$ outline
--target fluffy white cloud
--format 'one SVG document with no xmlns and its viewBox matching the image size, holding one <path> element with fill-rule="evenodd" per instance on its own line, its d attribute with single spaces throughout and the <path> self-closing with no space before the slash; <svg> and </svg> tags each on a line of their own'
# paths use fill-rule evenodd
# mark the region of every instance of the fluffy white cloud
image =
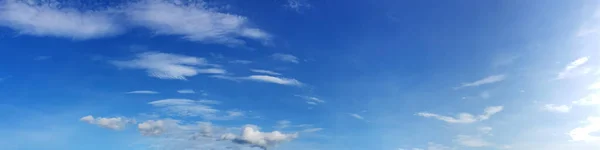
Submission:
<svg viewBox="0 0 600 150">
<path fill-rule="evenodd" d="M 194 90 L 188 89 L 181 89 L 183 90 L 179 90 L 176 92 L 183 94 L 193 94 L 196 92 Z"/>
<path fill-rule="evenodd" d="M 544 105 L 543 109 L 547 111 L 553 112 L 557 112 L 564 113 L 569 112 L 571 108 L 571 106 L 563 105 L 547 104 L 545 105 Z"/>
<path fill-rule="evenodd" d="M 284 85 L 297 86 L 302 86 L 302 83 L 299 81 L 295 79 L 285 78 L 281 77 L 277 77 L 265 75 L 252 75 L 244 78 L 243 79 L 255 81 L 272 83 Z"/>
<path fill-rule="evenodd" d="M 348 114 L 352 117 L 353 117 L 360 120 L 364 120 L 364 117 L 363 117 L 359 115 L 354 113 L 353 113 Z"/>
<path fill-rule="evenodd" d="M 250 71 L 257 73 L 265 74 L 269 75 L 273 75 L 278 76 L 282 74 L 273 71 L 258 69 L 250 69 Z"/>
<path fill-rule="evenodd" d="M 427 112 L 420 112 L 416 114 L 420 116 L 428 118 L 433 118 L 450 123 L 472 123 L 477 121 L 481 121 L 489 119 L 491 116 L 503 110 L 503 106 L 490 106 L 492 107 L 488 107 L 485 109 L 483 114 L 477 116 L 477 117 L 471 114 L 467 113 L 459 113 L 456 117 L 446 116 L 441 115 Z"/>
<path fill-rule="evenodd" d="M 101 117 L 95 118 L 93 116 L 90 115 L 79 118 L 81 119 L 79 120 L 90 124 L 94 124 L 101 127 L 116 130 L 120 130 L 125 128 L 126 124 L 131 123 L 136 123 L 134 122 L 136 121 L 125 118 L 120 117 L 108 118 Z"/>
<path fill-rule="evenodd" d="M 571 103 L 578 105 L 600 105 L 600 95 L 596 93 L 592 93 L 576 101 L 574 101 Z"/>
<path fill-rule="evenodd" d="M 480 137 L 465 135 L 458 135 L 453 141 L 461 145 L 469 147 L 483 147 L 490 146 L 493 144 L 484 140 Z"/>
<path fill-rule="evenodd" d="M 600 142 L 600 136 L 591 134 L 600 132 L 600 117 L 588 117 L 586 126 L 576 128 L 570 131 L 569 134 L 573 141 L 579 141 L 596 142 Z"/>
<path fill-rule="evenodd" d="M 165 121 L 161 120 L 149 120 L 142 123 L 138 124 L 138 129 L 141 134 L 147 136 L 152 136 L 159 135 L 163 133 L 165 129 Z"/>
<path fill-rule="evenodd" d="M 127 8 L 126 14 L 131 22 L 136 25 L 148 28 L 154 31 L 158 34 L 169 35 L 178 35 L 182 36 L 186 39 L 193 41 L 197 41 L 237 45 L 246 43 L 240 38 L 252 39 L 266 42 L 270 39 L 270 35 L 261 30 L 250 26 L 247 18 L 242 16 L 218 12 L 214 9 L 209 8 L 202 2 L 192 1 L 175 1 L 173 2 L 161 0 L 146 0 L 132 5 Z"/>
<path fill-rule="evenodd" d="M 210 66 L 207 61 L 203 58 L 181 55 L 164 53 L 152 52 L 145 52 L 137 55 L 137 58 L 127 61 L 112 61 L 111 63 L 121 68 L 142 69 L 146 70 L 149 76 L 164 79 L 177 79 L 184 80 L 188 77 L 194 76 L 201 73 L 212 74 L 222 74 L 226 71 L 217 68 L 201 69 L 197 68 L 200 66 Z"/>
<path fill-rule="evenodd" d="M 128 94 L 157 94 L 159 93 L 155 91 L 143 90 L 140 90 L 136 91 L 132 91 L 126 93 Z"/>
<path fill-rule="evenodd" d="M 271 57 L 272 58 L 275 60 L 294 63 L 299 63 L 299 61 L 297 57 L 290 54 L 276 53 L 274 54 L 272 54 Z"/>
<path fill-rule="evenodd" d="M 50 36 L 63 37 L 77 39 L 85 39 L 96 38 L 118 34 L 122 31 L 121 25 L 116 24 L 113 17 L 115 15 L 106 10 L 100 11 L 79 11 L 74 9 L 58 7 L 60 3 L 51 0 L 47 1 L 6 0 L 1 2 L 0 3 L 0 26 L 5 26 L 13 29 L 23 34 L 38 36 Z"/>
<path fill-rule="evenodd" d="M 253 125 L 243 127 L 241 135 L 238 136 L 230 133 L 222 135 L 221 140 L 228 140 L 240 144 L 246 144 L 264 149 L 266 150 L 267 148 L 272 147 L 280 143 L 290 141 L 298 137 L 298 133 L 290 134 L 285 134 L 278 131 L 268 132 L 260 132 L 258 128 Z"/>
<path fill-rule="evenodd" d="M 502 81 L 506 78 L 506 75 L 492 75 L 479 80 L 467 83 L 464 83 L 460 86 L 456 88 L 459 89 L 457 88 L 471 87 L 478 86 L 488 84 L 490 84 Z"/>
<path fill-rule="evenodd" d="M 560 72 L 556 78 L 557 79 L 562 79 L 579 75 L 584 74 L 586 74 L 592 70 L 589 68 L 585 68 L 577 69 L 581 66 L 588 62 L 589 58 L 587 57 L 582 57 L 575 60 L 570 63 Z"/>
</svg>

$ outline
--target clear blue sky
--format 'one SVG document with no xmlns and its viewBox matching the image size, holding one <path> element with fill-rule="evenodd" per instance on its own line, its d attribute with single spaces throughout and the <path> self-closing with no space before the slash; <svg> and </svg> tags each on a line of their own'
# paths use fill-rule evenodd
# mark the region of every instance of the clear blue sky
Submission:
<svg viewBox="0 0 600 150">
<path fill-rule="evenodd" d="M 0 0 L 0 135 L 0 149 L 99 150 L 159 149 L 164 150 L 198 149 L 233 150 L 488 150 L 504 149 L 525 150 L 598 150 L 600 146 L 600 2 L 593 0 L 508 0 L 406 1 L 380 0 L 374 1 L 354 0 L 126 0 L 96 2 L 79 0 Z"/>
</svg>

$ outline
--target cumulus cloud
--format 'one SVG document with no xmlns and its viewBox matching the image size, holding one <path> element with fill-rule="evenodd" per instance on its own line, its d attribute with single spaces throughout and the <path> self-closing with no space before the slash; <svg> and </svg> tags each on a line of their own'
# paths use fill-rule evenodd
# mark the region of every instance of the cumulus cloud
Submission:
<svg viewBox="0 0 600 150">
<path fill-rule="evenodd" d="M 298 133 L 290 134 L 285 134 L 278 131 L 268 132 L 260 132 L 258 128 L 253 125 L 243 127 L 241 135 L 237 135 L 229 133 L 221 136 L 221 139 L 231 141 L 238 144 L 246 144 L 254 147 L 258 147 L 265 150 L 268 148 L 272 147 L 284 142 L 290 141 L 298 137 Z"/>
<path fill-rule="evenodd" d="M 471 136 L 467 135 L 458 135 L 453 141 L 461 145 L 469 147 L 483 147 L 490 146 L 493 144 L 491 143 L 486 141 L 480 137 Z"/>
<path fill-rule="evenodd" d="M 297 57 L 290 54 L 276 53 L 274 54 L 272 54 L 271 57 L 272 59 L 285 62 L 295 63 L 299 63 L 299 61 Z"/>
<path fill-rule="evenodd" d="M 196 92 L 194 90 L 188 89 L 181 89 L 183 90 L 179 90 L 176 92 L 183 94 L 193 94 Z"/>
<path fill-rule="evenodd" d="M 116 130 L 121 130 L 125 128 L 126 124 L 133 123 L 135 123 L 135 121 L 130 119 L 120 117 L 108 118 L 101 117 L 95 118 L 93 116 L 89 115 L 81 118 L 80 117 L 80 121 L 96 125 L 100 127 Z"/>
<path fill-rule="evenodd" d="M 433 113 L 425 112 L 420 112 L 416 114 L 420 116 L 428 118 L 433 118 L 450 123 L 472 123 L 477 121 L 481 121 L 489 119 L 491 116 L 503 110 L 503 106 L 490 106 L 492 107 L 488 107 L 485 109 L 483 114 L 476 116 L 473 115 L 468 113 L 460 113 L 455 117 L 441 115 Z"/>
<path fill-rule="evenodd" d="M 5 26 L 13 29 L 22 34 L 37 36 L 48 36 L 63 37 L 75 39 L 87 39 L 96 38 L 114 35 L 120 33 L 122 29 L 115 21 L 112 13 L 106 10 L 86 11 L 80 11 L 76 9 L 59 7 L 59 3 L 53 0 L 45 1 L 6 0 L 0 3 L 0 26 Z"/>
<path fill-rule="evenodd" d="M 474 87 L 487 84 L 490 84 L 502 81 L 506 78 L 506 75 L 502 75 L 504 74 L 500 75 L 495 75 L 489 76 L 479 80 L 467 83 L 461 83 L 463 84 L 455 89 L 461 88 L 468 87 Z"/>
<path fill-rule="evenodd" d="M 277 77 L 265 75 L 253 75 L 249 76 L 242 79 L 249 80 L 263 82 L 279 84 L 283 85 L 296 86 L 302 86 L 302 83 L 299 81 L 295 79 L 285 78 L 281 77 Z"/>
<path fill-rule="evenodd" d="M 570 131 L 569 134 L 572 140 L 575 141 L 598 142 L 600 142 L 600 136 L 592 134 L 595 133 L 600 132 L 600 117 L 588 117 L 587 121 L 585 126 L 576 128 Z"/>
<path fill-rule="evenodd" d="M 579 75 L 586 74 L 592 70 L 589 68 L 581 68 L 581 66 L 587 63 L 589 59 L 588 57 L 582 57 L 575 60 L 570 63 L 560 72 L 556 78 L 557 79 L 564 79 L 569 77 L 573 77 Z"/>
<path fill-rule="evenodd" d="M 251 39 L 266 42 L 270 39 L 270 35 L 260 29 L 251 27 L 247 18 L 242 16 L 218 12 L 214 9 L 208 8 L 203 2 L 193 2 L 177 1 L 173 2 L 160 0 L 146 0 L 132 5 L 127 8 L 126 14 L 131 22 L 135 25 L 146 27 L 154 31 L 158 34 L 167 35 L 179 35 L 189 40 L 194 41 L 228 44 L 236 45 L 245 43 L 243 39 Z"/>
<path fill-rule="evenodd" d="M 177 79 L 184 80 L 188 77 L 194 76 L 201 73 L 206 74 L 222 74 L 226 72 L 222 69 L 214 68 L 203 69 L 197 68 L 203 66 L 209 66 L 211 65 L 203 58 L 181 55 L 164 53 L 154 52 L 145 52 L 137 55 L 135 59 L 126 61 L 112 61 L 111 63 L 121 68 L 140 69 L 146 70 L 149 76 L 158 78 L 163 79 Z"/>
<path fill-rule="evenodd" d="M 136 91 L 132 91 L 126 93 L 128 94 L 157 94 L 159 93 L 155 91 L 143 90 L 138 90 Z"/>
<path fill-rule="evenodd" d="M 547 104 L 545 105 L 544 105 L 543 109 L 547 111 L 553 112 L 566 113 L 570 111 L 571 107 L 572 106 L 563 105 Z"/>
<path fill-rule="evenodd" d="M 265 74 L 269 75 L 273 75 L 278 76 L 282 74 L 272 71 L 268 70 L 256 69 L 250 69 L 250 71 L 257 73 Z"/>
</svg>

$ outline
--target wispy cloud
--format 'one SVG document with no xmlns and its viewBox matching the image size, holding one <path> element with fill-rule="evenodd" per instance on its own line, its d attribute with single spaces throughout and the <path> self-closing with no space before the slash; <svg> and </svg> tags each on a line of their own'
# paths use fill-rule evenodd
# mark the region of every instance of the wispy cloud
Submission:
<svg viewBox="0 0 600 150">
<path fill-rule="evenodd" d="M 173 54 L 154 52 L 146 52 L 144 53 L 137 54 L 135 59 L 126 61 L 111 61 L 111 63 L 121 68 L 142 69 L 146 70 L 149 76 L 158 78 L 163 79 L 175 79 L 184 80 L 188 77 L 194 76 L 201 73 L 208 74 L 222 74 L 226 72 L 222 69 L 216 68 L 209 68 L 201 69 L 197 67 L 204 66 L 212 66 L 203 58 Z"/>
<path fill-rule="evenodd" d="M 183 94 L 192 94 L 197 93 L 193 90 L 189 89 L 181 89 L 183 90 L 179 90 L 176 92 Z"/>
<path fill-rule="evenodd" d="M 278 144 L 284 142 L 290 141 L 298 137 L 297 133 L 290 134 L 286 134 L 279 131 L 267 132 L 263 132 L 259 131 L 258 127 L 253 125 L 246 125 L 242 130 L 241 134 L 237 135 L 229 133 L 230 134 L 225 134 L 220 138 L 223 140 L 228 140 L 238 144 L 245 144 L 250 145 L 254 147 L 258 147 L 265 150 Z"/>
<path fill-rule="evenodd" d="M 268 70 L 256 69 L 250 69 L 250 71 L 257 73 L 265 74 L 269 75 L 273 75 L 278 76 L 282 74 L 272 71 Z"/>
<path fill-rule="evenodd" d="M 233 61 L 229 61 L 229 63 L 238 64 L 248 64 L 252 63 L 252 61 L 246 60 L 231 60 Z"/>
<path fill-rule="evenodd" d="M 473 115 L 468 113 L 460 113 L 455 117 L 441 115 L 433 113 L 425 112 L 420 112 L 416 114 L 416 115 L 428 118 L 433 118 L 450 123 L 472 123 L 477 121 L 481 121 L 489 119 L 491 116 L 503 110 L 503 106 L 491 106 L 493 107 L 488 107 L 485 109 L 483 114 L 476 116 Z"/>
<path fill-rule="evenodd" d="M 461 145 L 469 147 L 484 147 L 493 145 L 493 144 L 485 140 L 480 137 L 476 136 L 462 135 L 458 135 L 453 141 Z"/>
<path fill-rule="evenodd" d="M 81 121 L 91 124 L 94 124 L 101 127 L 116 130 L 120 130 L 124 129 L 127 124 L 131 123 L 135 123 L 135 121 L 130 119 L 120 117 L 108 118 L 101 117 L 95 118 L 93 116 L 90 115 L 80 118 L 80 122 Z"/>
<path fill-rule="evenodd" d="M 58 2 L 52 1 L 31 1 L 7 0 L 0 3 L 0 25 L 11 28 L 23 34 L 38 36 L 50 36 L 63 37 L 77 39 L 85 39 L 96 38 L 113 35 L 120 33 L 123 29 L 113 21 L 112 14 L 107 11 L 77 11 L 76 9 L 60 8 L 57 6 Z"/>
<path fill-rule="evenodd" d="M 587 63 L 589 59 L 588 57 L 581 57 L 569 63 L 563 70 L 564 71 L 559 72 L 557 77 L 555 78 L 558 79 L 563 79 L 579 75 L 584 74 L 586 74 L 592 70 L 588 68 L 577 69 L 579 68 L 583 65 Z"/>
<path fill-rule="evenodd" d="M 325 101 L 320 99 L 316 97 L 309 96 L 299 95 L 295 95 L 293 96 L 299 97 L 305 100 L 306 100 L 307 104 L 313 105 L 317 105 L 319 103 L 325 103 Z"/>
<path fill-rule="evenodd" d="M 297 57 L 293 55 L 289 54 L 277 53 L 271 55 L 271 58 L 275 60 L 287 62 L 294 63 L 299 63 L 299 61 Z"/>
<path fill-rule="evenodd" d="M 506 78 L 506 75 L 500 74 L 502 75 L 495 75 L 489 76 L 479 80 L 471 82 L 466 83 L 462 83 L 462 85 L 458 87 L 455 88 L 457 89 L 467 87 L 474 87 L 487 84 L 490 84 L 502 81 Z"/>
<path fill-rule="evenodd" d="M 287 3 L 283 6 L 289 9 L 294 10 L 296 12 L 302 12 L 303 9 L 310 9 L 312 7 L 308 2 L 307 0 L 287 0 Z"/>
<path fill-rule="evenodd" d="M 350 116 L 360 120 L 364 120 L 364 118 L 360 115 L 353 113 L 349 113 Z"/>
<path fill-rule="evenodd" d="M 132 91 L 126 93 L 128 94 L 157 94 L 160 92 L 145 90 L 139 90 L 137 91 Z"/>
<path fill-rule="evenodd" d="M 547 104 L 545 105 L 544 105 L 543 109 L 547 111 L 553 112 L 566 113 L 570 111 L 571 110 L 571 106 L 563 105 Z"/>
<path fill-rule="evenodd" d="M 149 102 L 150 105 L 161 108 L 170 115 L 173 115 L 187 117 L 201 117 L 208 120 L 228 120 L 240 117 L 244 115 L 244 113 L 240 111 L 234 111 L 232 110 L 224 112 L 213 107 L 210 105 L 219 104 L 220 102 L 212 100 L 201 100 L 179 99 L 163 99 L 165 100 L 160 100 Z"/>
<path fill-rule="evenodd" d="M 160 0 L 146 0 L 139 3 L 134 4 L 128 7 L 126 11 L 128 18 L 133 24 L 154 30 L 157 34 L 172 35 L 180 35 L 189 40 L 194 41 L 228 44 L 236 45 L 245 43 L 241 38 L 253 39 L 265 42 L 271 38 L 269 34 L 260 29 L 251 27 L 247 18 L 242 16 L 218 12 L 214 9 L 209 8 L 202 2 L 182 1 L 172 2 Z"/>
<path fill-rule="evenodd" d="M 284 85 L 295 86 L 302 86 L 303 84 L 299 81 L 295 79 L 286 78 L 270 76 L 266 75 L 252 75 L 244 78 L 243 79 L 255 81 L 272 83 Z"/>
</svg>

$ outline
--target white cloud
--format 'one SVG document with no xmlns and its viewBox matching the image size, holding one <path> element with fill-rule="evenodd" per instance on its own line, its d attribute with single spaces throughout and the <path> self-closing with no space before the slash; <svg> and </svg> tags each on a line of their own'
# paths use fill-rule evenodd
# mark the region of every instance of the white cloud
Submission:
<svg viewBox="0 0 600 150">
<path fill-rule="evenodd" d="M 203 74 L 223 74 L 227 73 L 226 70 L 219 68 L 209 68 L 205 69 L 198 69 L 197 72 Z"/>
<path fill-rule="evenodd" d="M 560 72 L 556 78 L 557 79 L 562 79 L 579 75 L 586 74 L 592 70 L 590 68 L 586 68 L 578 69 L 581 66 L 588 62 L 589 58 L 587 57 L 582 57 L 575 60 L 570 63 Z"/>
<path fill-rule="evenodd" d="M 457 89 L 460 88 L 469 87 L 473 87 L 488 84 L 490 84 L 502 81 L 506 78 L 506 75 L 492 75 L 479 80 L 467 83 L 463 83 L 461 86 L 457 87 Z"/>
<path fill-rule="evenodd" d="M 466 135 L 458 135 L 453 141 L 461 145 L 469 147 L 484 147 L 494 145 L 484 140 L 479 137 L 472 136 Z"/>
<path fill-rule="evenodd" d="M 143 90 L 140 90 L 136 91 L 132 91 L 126 93 L 128 94 L 157 94 L 159 93 L 155 91 Z"/>
<path fill-rule="evenodd" d="M 596 142 L 600 142 L 600 136 L 596 135 L 592 135 L 592 133 L 596 133 L 600 132 L 600 117 L 588 117 L 586 126 L 576 128 L 570 131 L 569 134 L 573 141 L 577 141 Z"/>
<path fill-rule="evenodd" d="M 165 129 L 165 121 L 161 120 L 148 120 L 144 122 L 139 124 L 138 125 L 138 129 L 141 134 L 147 136 L 154 136 L 159 135 L 163 133 Z"/>
<path fill-rule="evenodd" d="M 188 77 L 194 76 L 200 73 L 215 74 L 222 74 L 226 71 L 219 69 L 199 69 L 198 66 L 206 66 L 211 65 L 203 58 L 173 54 L 153 52 L 144 52 L 146 53 L 141 53 L 136 56 L 137 58 L 132 60 L 126 61 L 112 61 L 111 63 L 121 68 L 142 69 L 146 70 L 149 76 L 158 78 L 163 79 L 177 79 L 184 80 Z"/>
<path fill-rule="evenodd" d="M 299 63 L 299 61 L 297 57 L 289 54 L 277 53 L 273 54 L 272 53 L 271 58 L 273 58 L 275 60 L 294 63 Z"/>
<path fill-rule="evenodd" d="M 201 117 L 207 120 L 229 120 L 237 118 L 244 116 L 244 112 L 236 110 L 221 111 L 212 107 L 211 105 L 217 104 L 221 103 L 219 101 L 209 100 L 201 100 L 179 99 L 163 99 L 165 100 L 160 100 L 149 102 L 148 104 L 158 107 L 162 108 L 167 114 L 185 117 Z"/>
<path fill-rule="evenodd" d="M 125 128 L 126 124 L 131 123 L 136 123 L 134 122 L 136 121 L 125 118 L 120 117 L 108 118 L 101 117 L 95 118 L 93 116 L 90 115 L 80 118 L 80 121 L 86 122 L 87 123 L 92 124 L 105 128 L 116 130 L 121 130 Z"/>
<path fill-rule="evenodd" d="M 600 105 L 600 95 L 599 95 L 595 93 L 592 93 L 576 101 L 574 101 L 571 103 L 578 105 Z"/>
<path fill-rule="evenodd" d="M 306 102 L 306 103 L 312 105 L 318 105 L 320 103 L 325 103 L 325 101 L 315 97 L 310 96 L 298 95 L 293 95 L 299 97 L 307 101 Z"/>
<path fill-rule="evenodd" d="M 317 132 L 323 130 L 323 128 L 310 128 L 302 130 L 302 132 L 310 132 L 308 133 L 313 132 Z"/>
<path fill-rule="evenodd" d="M 273 75 L 278 76 L 282 74 L 273 71 L 258 69 L 250 69 L 250 71 L 257 73 L 265 74 L 269 75 Z"/>
<path fill-rule="evenodd" d="M 503 106 L 490 106 L 492 107 L 487 107 L 484 111 L 484 113 L 475 117 L 474 115 L 467 113 L 459 113 L 456 117 L 446 116 L 441 115 L 427 112 L 420 112 L 416 114 L 420 116 L 428 118 L 433 118 L 450 123 L 472 123 L 477 121 L 481 121 L 489 119 L 491 116 L 503 110 Z"/>
<path fill-rule="evenodd" d="M 13 29 L 22 34 L 38 36 L 50 36 L 63 37 L 77 39 L 87 39 L 96 38 L 114 35 L 120 33 L 122 29 L 120 25 L 116 24 L 113 18 L 114 14 L 112 14 L 108 11 L 79 11 L 75 9 L 59 7 L 59 3 L 55 1 L 31 1 L 7 0 L 0 3 L 0 26 L 5 26 Z"/>
<path fill-rule="evenodd" d="M 295 79 L 291 79 L 287 78 L 277 77 L 265 75 L 253 75 L 243 78 L 247 80 L 248 80 L 264 82 L 279 84 L 285 85 L 296 86 L 302 86 L 302 83 L 299 81 Z"/>
<path fill-rule="evenodd" d="M 547 104 L 545 104 L 543 109 L 547 111 L 553 112 L 557 112 L 564 113 L 569 112 L 571 108 L 571 106 L 563 105 Z"/>
<path fill-rule="evenodd" d="M 214 9 L 209 8 L 202 2 L 197 2 L 181 1 L 171 2 L 159 0 L 146 0 L 139 3 L 134 4 L 128 7 L 126 11 L 128 18 L 133 24 L 151 29 L 158 34 L 169 35 L 178 35 L 183 36 L 186 40 L 237 45 L 246 43 L 241 39 L 252 39 L 267 42 L 270 38 L 269 34 L 259 29 L 251 27 L 246 17 L 225 13 L 218 12 Z"/>
<path fill-rule="evenodd" d="M 229 61 L 229 63 L 238 64 L 248 64 L 252 63 L 252 61 L 246 60 L 231 60 L 233 61 Z"/>
<path fill-rule="evenodd" d="M 298 137 L 298 133 L 290 134 L 285 134 L 278 131 L 268 132 L 260 132 L 258 128 L 253 125 L 243 127 L 241 135 L 238 136 L 230 133 L 222 135 L 221 138 L 223 140 L 228 140 L 238 144 L 247 144 L 252 146 L 261 148 L 265 150 L 278 144 L 285 142 L 290 141 Z"/>
<path fill-rule="evenodd" d="M 360 120 L 364 120 L 364 118 L 363 117 L 359 115 L 354 113 L 353 113 L 348 114 L 352 117 L 353 117 Z"/>
<path fill-rule="evenodd" d="M 183 90 L 179 90 L 176 92 L 183 94 L 192 94 L 197 93 L 193 90 L 189 89 L 181 89 Z"/>
<path fill-rule="evenodd" d="M 307 1 L 308 0 L 287 0 L 287 3 L 283 6 L 287 8 L 288 8 L 297 12 L 301 12 L 303 8 L 304 9 L 308 9 L 312 7 L 311 6 Z"/>
</svg>

